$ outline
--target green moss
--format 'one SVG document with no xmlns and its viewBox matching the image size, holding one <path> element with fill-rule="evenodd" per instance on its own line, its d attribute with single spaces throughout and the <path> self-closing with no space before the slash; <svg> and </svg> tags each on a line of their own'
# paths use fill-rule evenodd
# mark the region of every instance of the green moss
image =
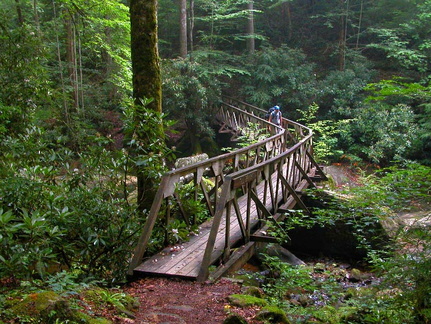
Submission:
<svg viewBox="0 0 431 324">
<path fill-rule="evenodd" d="M 28 295 L 21 301 L 15 304 L 12 308 L 13 312 L 19 315 L 33 315 L 39 313 L 51 305 L 58 302 L 63 299 L 59 295 L 51 291 L 45 291 L 47 292 L 33 293 Z"/>
<path fill-rule="evenodd" d="M 84 298 L 90 300 L 88 301 L 96 302 L 100 302 L 102 291 L 103 293 L 103 289 L 96 287 L 94 287 L 81 292 L 81 296 L 82 294 Z"/>
<path fill-rule="evenodd" d="M 264 293 L 262 289 L 258 287 L 253 286 L 249 286 L 248 288 L 247 286 L 244 292 L 247 295 L 253 296 L 258 298 L 262 298 L 264 297 Z"/>
<path fill-rule="evenodd" d="M 247 321 L 241 316 L 237 314 L 230 314 L 223 322 L 223 324 L 247 324 Z"/>
<path fill-rule="evenodd" d="M 109 320 L 102 318 L 98 318 L 94 319 L 90 319 L 88 322 L 88 324 L 111 324 L 113 323 Z"/>
<path fill-rule="evenodd" d="M 86 323 L 86 321 L 82 321 L 77 311 L 71 309 L 68 302 L 63 298 L 54 292 L 50 291 L 43 291 L 45 292 L 33 293 L 28 295 L 21 301 L 15 304 L 11 307 L 10 311 L 14 314 L 21 318 L 26 317 L 34 319 L 38 322 L 45 323 L 54 323 L 58 320 L 68 320 L 74 322 Z"/>
<path fill-rule="evenodd" d="M 257 321 L 258 320 L 268 321 L 271 323 L 283 323 L 287 324 L 291 323 L 284 312 L 279 308 L 275 306 L 265 306 L 256 316 Z"/>
<path fill-rule="evenodd" d="M 234 295 L 229 296 L 228 299 L 231 304 L 235 306 L 241 307 L 256 306 L 265 306 L 268 304 L 267 303 L 264 299 L 253 296 L 247 295 L 234 294 Z"/>
</svg>

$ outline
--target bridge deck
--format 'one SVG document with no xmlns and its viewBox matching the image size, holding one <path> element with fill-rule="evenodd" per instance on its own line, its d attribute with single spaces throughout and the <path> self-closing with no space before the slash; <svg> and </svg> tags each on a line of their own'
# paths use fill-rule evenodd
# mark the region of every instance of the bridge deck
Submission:
<svg viewBox="0 0 431 324">
<path fill-rule="evenodd" d="M 212 224 L 211 219 L 200 226 L 199 234 L 195 236 L 191 236 L 189 241 L 179 245 L 180 249 L 172 250 L 169 246 L 159 253 L 147 259 L 134 269 L 134 275 L 139 276 L 165 276 L 196 280 L 200 269 Z M 218 235 L 216 239 L 214 251 L 211 258 L 213 263 L 222 256 L 225 243 L 226 216 L 224 212 Z M 241 230 L 239 223 L 235 214 L 231 214 L 230 229 L 232 246 L 242 239 Z M 247 206 L 247 195 L 238 198 L 238 203 L 244 223 Z M 258 222 L 258 217 L 257 208 L 252 201 L 250 220 L 253 229 Z M 263 203 L 264 191 L 264 187 L 262 182 L 257 188 L 257 195 Z M 282 208 L 292 208 L 295 203 L 292 198 L 288 202 L 284 202 Z M 271 203 L 269 198 L 264 204 L 268 210 L 271 210 Z M 301 190 L 308 185 L 304 180 L 297 190 Z M 273 178 L 277 176 L 274 173 Z M 275 187 L 276 181 L 273 181 Z M 281 194 L 278 200 L 281 200 Z"/>
</svg>

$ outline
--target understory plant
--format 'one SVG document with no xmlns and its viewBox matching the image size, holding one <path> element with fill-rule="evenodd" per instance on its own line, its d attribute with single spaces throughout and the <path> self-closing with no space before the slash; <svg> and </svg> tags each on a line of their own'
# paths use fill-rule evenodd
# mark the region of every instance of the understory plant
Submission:
<svg viewBox="0 0 431 324">
<path fill-rule="evenodd" d="M 138 231 L 138 224 L 141 216 L 136 213 L 131 193 L 134 189 L 129 184 L 131 180 L 126 175 L 130 161 L 124 151 L 113 151 L 105 148 L 110 143 L 107 138 L 93 137 L 90 145 L 81 153 L 76 153 L 58 144 L 47 141 L 43 129 L 34 127 L 15 137 L 5 137 L 1 144 L 2 148 L 0 167 L 0 239 L 0 276 L 5 277 L 14 277 L 19 279 L 44 278 L 51 273 L 62 269 L 79 270 L 83 276 L 92 276 L 109 281 L 124 280 L 128 259 Z"/>
<path fill-rule="evenodd" d="M 260 280 L 268 301 L 282 308 L 291 319 L 298 323 L 305 323 L 309 320 L 320 323 L 429 323 L 431 319 L 431 264 L 430 193 L 431 169 L 413 162 L 378 171 L 371 175 L 364 175 L 356 187 L 331 192 L 333 198 L 328 200 L 315 192 L 315 199 L 320 199 L 320 206 L 313 209 L 312 216 L 305 216 L 298 212 L 290 211 L 285 224 L 288 228 L 320 226 L 327 227 L 341 221 L 351 226 L 359 247 L 367 251 L 365 269 L 372 272 L 363 283 L 356 285 L 354 281 L 348 280 L 346 268 L 335 268 L 335 263 L 310 266 L 291 266 L 272 256 L 266 256 L 263 261 L 264 267 L 268 270 Z M 382 234 L 389 238 L 378 246 L 372 243 Z M 385 224 L 383 233 L 382 227 L 376 227 L 376 223 Z M 407 216 L 408 222 L 401 221 Z M 352 273 L 361 271 L 350 269 Z"/>
</svg>

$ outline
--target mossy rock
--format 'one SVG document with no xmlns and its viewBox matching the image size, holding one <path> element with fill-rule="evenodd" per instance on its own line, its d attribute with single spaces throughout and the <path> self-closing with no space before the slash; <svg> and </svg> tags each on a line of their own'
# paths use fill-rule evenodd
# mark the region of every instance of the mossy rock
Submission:
<svg viewBox="0 0 431 324">
<path fill-rule="evenodd" d="M 41 323 L 56 323 L 56 321 L 68 320 L 73 322 L 88 323 L 79 312 L 71 309 L 66 299 L 51 291 L 43 291 L 45 292 L 34 293 L 30 294 L 23 300 L 11 307 L 10 311 L 20 317 L 25 316 L 31 317 Z"/>
<path fill-rule="evenodd" d="M 252 286 L 245 287 L 244 294 L 252 296 L 259 298 L 263 298 L 264 297 L 264 293 L 262 289 L 258 287 Z"/>
<path fill-rule="evenodd" d="M 351 298 L 356 298 L 367 297 L 374 298 L 378 291 L 373 287 L 361 287 L 357 288 L 353 287 L 349 287 L 346 291 L 343 298 L 347 300 Z"/>
<path fill-rule="evenodd" d="M 341 307 L 326 306 L 317 310 L 313 313 L 318 323 L 343 323 L 352 321 L 356 322 L 357 318 L 356 314 L 358 310 L 356 307 L 347 306 Z"/>
<path fill-rule="evenodd" d="M 89 288 L 82 291 L 80 293 L 84 298 L 94 302 L 100 301 L 101 297 L 100 297 L 104 290 L 102 288 L 96 287 L 91 287 L 93 288 Z"/>
<path fill-rule="evenodd" d="M 230 314 L 223 322 L 223 324 L 247 324 L 248 322 L 241 316 L 237 314 Z"/>
<path fill-rule="evenodd" d="M 242 281 L 243 285 L 248 286 L 253 286 L 258 287 L 260 286 L 260 282 L 257 276 L 250 276 L 250 275 L 237 272 L 232 277 L 237 280 Z"/>
<path fill-rule="evenodd" d="M 268 304 L 267 303 L 264 299 L 253 296 L 247 295 L 234 294 L 234 295 L 229 296 L 228 299 L 231 304 L 235 306 L 242 307 L 242 308 L 252 306 L 265 306 Z"/>
<path fill-rule="evenodd" d="M 287 317 L 285 313 L 279 308 L 275 306 L 264 306 L 266 307 L 262 308 L 256 316 L 255 319 L 264 321 L 268 321 L 271 323 L 277 323 L 290 324 L 291 322 Z"/>
<path fill-rule="evenodd" d="M 88 324 L 111 324 L 113 323 L 109 320 L 102 318 L 93 318 L 95 319 L 90 319 L 88 322 Z"/>
</svg>

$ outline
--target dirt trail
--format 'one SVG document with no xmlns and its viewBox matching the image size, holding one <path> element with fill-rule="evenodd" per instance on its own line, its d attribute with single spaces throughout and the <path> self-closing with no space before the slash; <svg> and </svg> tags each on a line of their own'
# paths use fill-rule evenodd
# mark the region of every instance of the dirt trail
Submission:
<svg viewBox="0 0 431 324">
<path fill-rule="evenodd" d="M 223 278 L 215 283 L 201 283 L 163 278 L 146 278 L 134 282 L 124 289 L 125 292 L 138 298 L 140 303 L 140 307 L 135 315 L 136 319 L 123 319 L 117 318 L 117 323 L 162 324 L 221 324 L 228 315 L 227 311 L 228 305 L 227 296 L 241 292 L 241 285 L 232 281 Z M 261 322 L 252 321 L 252 317 L 256 314 L 253 309 L 248 310 L 244 309 L 242 315 L 249 320 L 249 324 L 256 324 Z"/>
</svg>

